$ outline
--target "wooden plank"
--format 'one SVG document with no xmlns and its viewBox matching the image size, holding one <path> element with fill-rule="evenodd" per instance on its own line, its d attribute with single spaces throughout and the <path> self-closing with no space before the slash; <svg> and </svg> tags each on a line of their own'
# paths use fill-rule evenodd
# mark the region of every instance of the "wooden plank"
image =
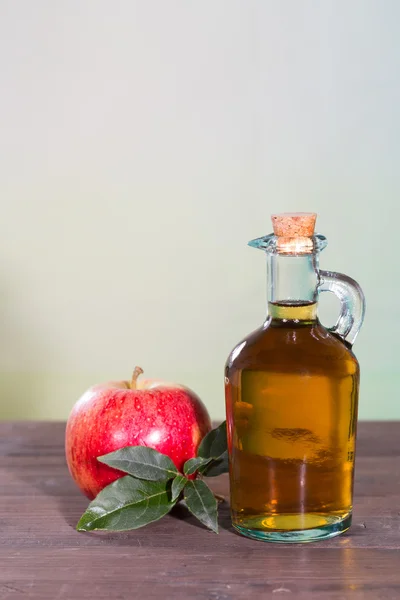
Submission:
<svg viewBox="0 0 400 600">
<path fill-rule="evenodd" d="M 180 506 L 174 514 L 141 530 L 117 534 L 93 533 L 77 533 L 73 528 L 88 502 L 75 487 L 65 465 L 63 448 L 65 424 L 61 423 L 0 423 L 0 565 L 0 600 L 27 598 L 40 600 L 102 598 L 112 599 L 158 598 L 223 600 L 271 598 L 366 599 L 400 598 L 400 423 L 360 423 L 359 431 L 354 524 L 350 533 L 328 541 L 305 545 L 266 544 L 238 536 L 231 528 L 227 503 L 220 508 L 221 533 L 217 536 L 205 530 Z M 228 481 L 225 475 L 211 481 L 217 493 L 228 494 Z"/>
</svg>

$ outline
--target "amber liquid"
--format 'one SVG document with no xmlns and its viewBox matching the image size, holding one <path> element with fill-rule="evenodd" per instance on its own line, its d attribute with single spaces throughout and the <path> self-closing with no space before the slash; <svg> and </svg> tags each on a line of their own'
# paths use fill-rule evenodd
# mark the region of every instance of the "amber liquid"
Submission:
<svg viewBox="0 0 400 600">
<path fill-rule="evenodd" d="M 301 531 L 324 527 L 346 519 L 351 515 L 355 448 L 359 369 L 356 358 L 343 342 L 326 330 L 316 318 L 316 304 L 269 304 L 270 317 L 264 326 L 253 333 L 233 350 L 228 360 L 225 373 L 228 437 L 231 461 L 230 469 L 232 521 L 234 525 L 249 532 L 280 532 Z"/>
</svg>

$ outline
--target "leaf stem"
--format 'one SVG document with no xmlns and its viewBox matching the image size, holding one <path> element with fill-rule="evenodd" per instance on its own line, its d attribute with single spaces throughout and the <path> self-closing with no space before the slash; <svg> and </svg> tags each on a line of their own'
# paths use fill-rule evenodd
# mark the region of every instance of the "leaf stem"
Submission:
<svg viewBox="0 0 400 600">
<path fill-rule="evenodd" d="M 222 503 L 225 502 L 225 496 L 215 493 L 213 494 L 218 503 Z"/>
</svg>

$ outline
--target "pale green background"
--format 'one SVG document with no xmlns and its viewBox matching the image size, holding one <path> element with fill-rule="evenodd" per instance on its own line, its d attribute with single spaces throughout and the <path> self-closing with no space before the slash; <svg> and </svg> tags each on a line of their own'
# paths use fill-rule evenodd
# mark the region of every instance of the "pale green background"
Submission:
<svg viewBox="0 0 400 600">
<path fill-rule="evenodd" d="M 398 262 L 400 169 L 400 47 L 399 42 L 400 2 L 387 0 L 292 0 L 152 0 L 0 0 L 0 194 L 1 202 L 0 259 L 1 344 L 0 357 L 0 418 L 65 419 L 73 403 L 86 388 L 97 381 L 128 377 L 135 363 L 141 365 L 148 377 L 159 377 L 185 383 L 198 391 L 215 419 L 224 416 L 223 365 L 232 346 L 263 321 L 265 310 L 265 264 L 263 255 L 246 247 L 248 239 L 270 232 L 269 213 L 288 210 L 318 211 L 318 230 L 328 236 L 330 244 L 322 256 L 321 267 L 352 274 L 366 291 L 367 319 L 354 348 L 362 366 L 361 418 L 399 418 L 399 275 Z"/>
</svg>

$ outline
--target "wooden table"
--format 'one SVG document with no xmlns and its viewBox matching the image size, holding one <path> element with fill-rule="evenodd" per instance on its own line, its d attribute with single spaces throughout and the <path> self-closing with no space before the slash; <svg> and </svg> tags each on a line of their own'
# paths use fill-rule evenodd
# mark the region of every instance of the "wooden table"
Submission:
<svg viewBox="0 0 400 600">
<path fill-rule="evenodd" d="M 143 529 L 125 533 L 77 533 L 73 528 L 88 503 L 70 479 L 64 460 L 64 423 L 0 423 L 0 600 L 35 599 L 39 600 L 124 599 L 256 600 L 292 598 L 341 599 L 400 599 L 400 423 L 361 423 L 359 429 L 354 522 L 349 533 L 328 541 L 304 545 L 267 544 L 240 537 L 231 529 L 227 504 L 220 509 L 221 532 L 218 536 L 204 529 L 181 507 L 176 513 Z M 214 491 L 227 495 L 228 483 L 225 475 L 213 480 Z"/>
</svg>

